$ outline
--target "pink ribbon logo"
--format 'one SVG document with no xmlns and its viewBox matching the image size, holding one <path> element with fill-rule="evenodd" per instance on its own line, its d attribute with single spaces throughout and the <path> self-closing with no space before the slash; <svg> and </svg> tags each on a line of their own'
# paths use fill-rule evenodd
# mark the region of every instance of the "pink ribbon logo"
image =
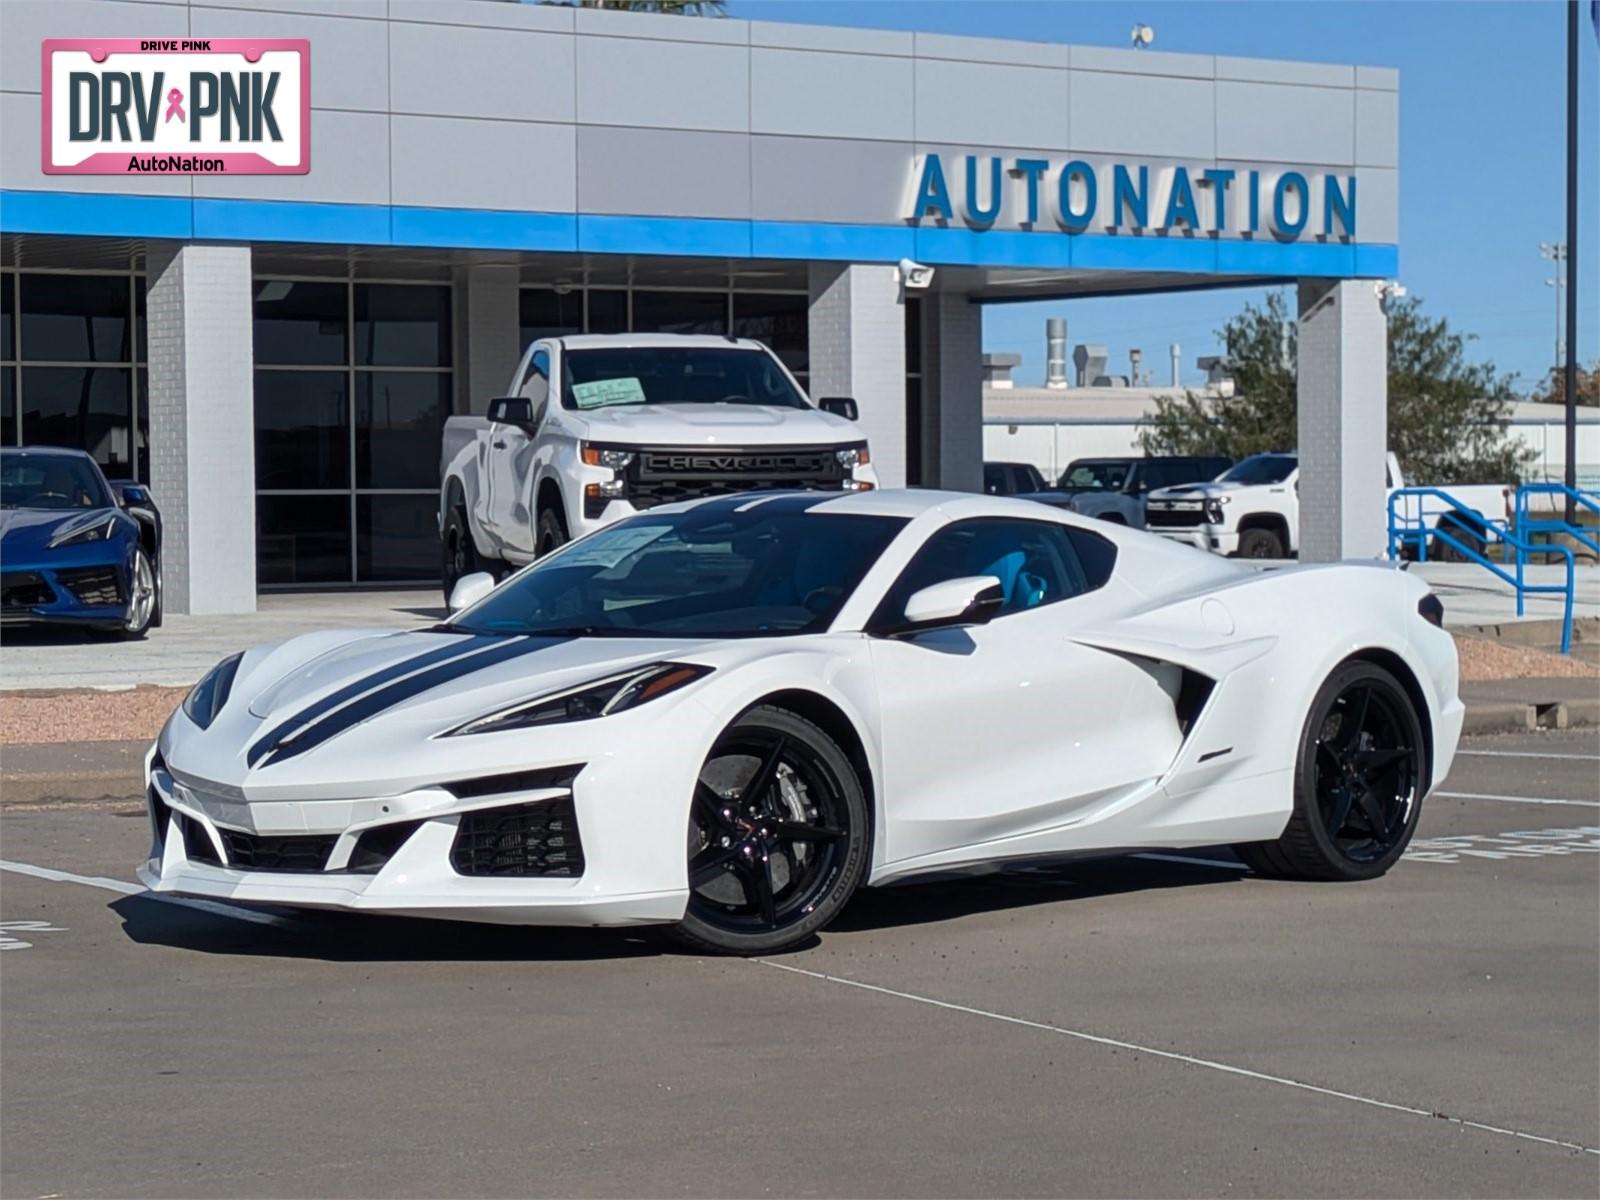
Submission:
<svg viewBox="0 0 1600 1200">
<path fill-rule="evenodd" d="M 172 88 L 168 95 L 169 105 L 165 115 L 164 122 L 170 122 L 175 116 L 181 121 L 186 121 L 186 115 L 182 106 L 183 94 L 179 88 Z"/>
</svg>

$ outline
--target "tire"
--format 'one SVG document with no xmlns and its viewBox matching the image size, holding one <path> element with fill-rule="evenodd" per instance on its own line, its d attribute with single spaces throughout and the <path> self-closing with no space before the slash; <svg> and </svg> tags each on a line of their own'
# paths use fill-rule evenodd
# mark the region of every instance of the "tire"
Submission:
<svg viewBox="0 0 1600 1200">
<path fill-rule="evenodd" d="M 138 640 L 145 636 L 154 620 L 159 602 L 159 589 L 154 566 L 145 550 L 141 546 L 135 550 L 134 563 L 130 578 L 131 591 L 126 615 L 123 622 L 116 630 L 118 636 L 125 640 Z"/>
<path fill-rule="evenodd" d="M 570 538 L 564 518 L 557 508 L 545 507 L 539 512 L 536 524 L 536 540 L 535 557 L 540 558 L 565 544 Z"/>
<path fill-rule="evenodd" d="M 490 573 L 497 581 L 504 576 L 507 566 L 504 560 L 480 554 L 473 539 L 464 506 L 459 501 L 450 508 L 441 537 L 443 594 L 447 604 L 456 583 L 465 575 L 481 571 Z"/>
<path fill-rule="evenodd" d="M 864 877 L 871 842 L 865 789 L 845 753 L 822 729 L 791 711 L 761 705 L 745 713 L 719 737 L 702 768 L 691 807 L 688 834 L 690 896 L 683 919 L 670 930 L 677 940 L 696 951 L 730 955 L 777 953 L 807 943 L 840 913 Z"/>
<path fill-rule="evenodd" d="M 1335 881 L 1368 880 L 1384 875 L 1401 856 L 1414 833 L 1427 787 L 1427 759 L 1422 723 L 1408 694 L 1392 674 L 1373 664 L 1356 661 L 1339 666 L 1318 690 L 1303 728 L 1294 775 L 1294 810 L 1284 831 L 1276 841 L 1237 845 L 1234 851 L 1259 874 L 1284 879 Z"/>
<path fill-rule="evenodd" d="M 1255 528 L 1241 532 L 1238 553 L 1240 558 L 1257 559 L 1280 559 L 1286 557 L 1286 548 L 1277 533 L 1268 529 Z"/>
<path fill-rule="evenodd" d="M 1481 524 L 1475 526 L 1472 520 L 1464 515 L 1451 512 L 1442 516 L 1437 524 L 1437 528 L 1477 556 L 1484 557 L 1487 549 Z M 1456 546 L 1435 538 L 1428 557 L 1437 561 L 1452 562 L 1474 562 L 1478 560 L 1463 552 Z"/>
</svg>

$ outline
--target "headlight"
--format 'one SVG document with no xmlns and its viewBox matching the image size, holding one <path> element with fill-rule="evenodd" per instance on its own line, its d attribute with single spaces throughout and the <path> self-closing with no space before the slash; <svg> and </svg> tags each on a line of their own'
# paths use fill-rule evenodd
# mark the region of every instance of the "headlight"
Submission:
<svg viewBox="0 0 1600 1200">
<path fill-rule="evenodd" d="M 858 466 L 867 465 L 871 462 L 868 443 L 864 442 L 835 450 L 837 462 L 847 470 L 852 470 Z"/>
<path fill-rule="evenodd" d="M 227 701 L 239 665 L 244 654 L 239 653 L 222 660 L 197 683 L 183 703 L 183 711 L 196 725 L 203 729 L 208 728 Z"/>
<path fill-rule="evenodd" d="M 610 448 L 584 443 L 581 448 L 581 459 L 586 465 L 607 467 L 619 471 L 625 469 L 633 460 L 636 454 L 632 451 Z"/>
<path fill-rule="evenodd" d="M 636 707 L 680 688 L 710 673 L 711 667 L 671 662 L 653 664 L 545 696 L 481 717 L 448 731 L 445 736 L 475 734 L 594 719 Z"/>
<path fill-rule="evenodd" d="M 1207 521 L 1211 523 L 1220 523 L 1224 520 L 1223 513 L 1223 507 L 1231 502 L 1231 497 L 1226 496 L 1208 498 L 1205 503 L 1204 511 Z"/>
<path fill-rule="evenodd" d="M 102 519 L 58 533 L 49 540 L 48 547 L 52 549 L 65 545 L 83 543 L 109 539 L 114 529 L 116 519 L 114 514 L 109 514 Z"/>
</svg>

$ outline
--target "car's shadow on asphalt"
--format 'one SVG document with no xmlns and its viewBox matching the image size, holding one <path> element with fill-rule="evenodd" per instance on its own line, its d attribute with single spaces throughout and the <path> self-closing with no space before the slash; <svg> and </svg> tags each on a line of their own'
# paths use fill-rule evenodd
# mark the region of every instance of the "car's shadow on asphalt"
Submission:
<svg viewBox="0 0 1600 1200">
<path fill-rule="evenodd" d="M 332 912 L 292 911 L 188 902 L 137 894 L 115 900 L 110 906 L 122 920 L 125 934 L 134 942 L 226 956 L 286 958 L 355 963 L 392 962 L 597 961 L 695 952 L 679 948 L 657 929 L 574 929 L 484 924 Z M 949 878 L 861 891 L 825 933 L 860 933 L 941 922 L 954 922 L 988 913 L 1164 889 L 1202 887 L 1238 881 L 1243 873 L 1230 866 L 1125 857 L 1113 859 L 1027 864 L 976 877 Z M 277 919 L 259 922 L 229 914 L 229 910 Z M 789 953 L 801 953 L 819 944 L 815 938 Z M 1226 852 L 1205 852 L 1225 864 Z"/>
<path fill-rule="evenodd" d="M 107 644 L 119 641 L 112 632 L 85 626 L 62 625 L 21 625 L 6 628 L 3 641 L 6 646 L 51 646 Z"/>
</svg>

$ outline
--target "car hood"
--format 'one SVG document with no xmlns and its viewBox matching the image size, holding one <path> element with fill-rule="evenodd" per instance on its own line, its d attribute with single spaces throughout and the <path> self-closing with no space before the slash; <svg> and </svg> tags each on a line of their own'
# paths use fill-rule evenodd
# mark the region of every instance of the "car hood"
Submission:
<svg viewBox="0 0 1600 1200">
<path fill-rule="evenodd" d="M 1212 482 L 1208 482 L 1180 485 L 1152 490 L 1148 495 L 1148 500 L 1167 499 L 1199 499 L 1236 492 L 1254 485 L 1247 485 L 1236 482 Z"/>
<path fill-rule="evenodd" d="M 696 446 L 840 445 L 866 440 L 861 426 L 821 410 L 758 405 L 712 404 L 661 404 L 618 406 L 585 411 L 575 417 L 588 428 L 585 435 L 599 441 L 611 440 L 649 444 Z"/>
<path fill-rule="evenodd" d="M 119 510 L 107 508 L 75 509 L 0 509 L 0 556 L 9 557 L 46 551 L 52 538 L 81 527 L 99 523 Z"/>
</svg>

